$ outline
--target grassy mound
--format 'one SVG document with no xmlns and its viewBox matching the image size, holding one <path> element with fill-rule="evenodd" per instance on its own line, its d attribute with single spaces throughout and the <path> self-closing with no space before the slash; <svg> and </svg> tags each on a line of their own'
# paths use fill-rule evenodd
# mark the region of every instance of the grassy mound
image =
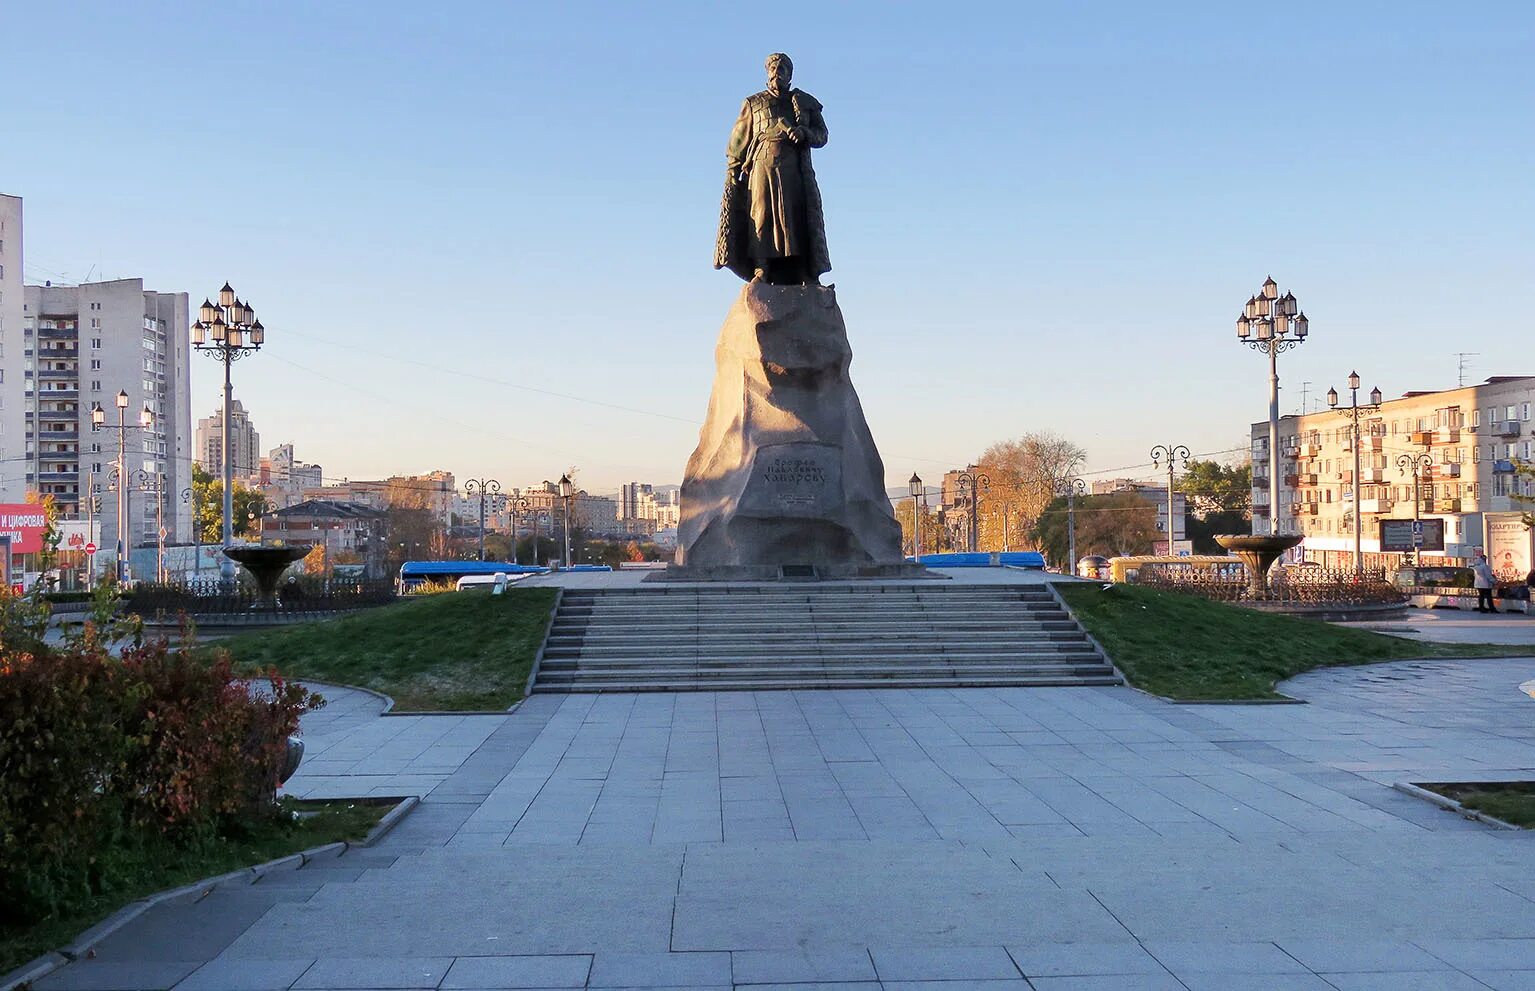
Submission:
<svg viewBox="0 0 1535 991">
<path fill-rule="evenodd" d="M 1306 619 L 1268 614 L 1192 596 L 1127 585 L 1103 586 L 1086 583 L 1062 583 L 1056 586 L 1087 630 L 1100 642 L 1117 666 L 1135 686 L 1159 695 L 1180 700 L 1271 699 L 1282 697 L 1273 690 L 1279 681 L 1318 667 L 1363 664 L 1399 659 L 1445 657 L 1526 656 L 1532 648 L 1482 644 L 1440 644 L 1413 640 Z"/>
<path fill-rule="evenodd" d="M 500 597 L 478 590 L 428 596 L 331 620 L 240 635 L 220 642 L 240 664 L 264 668 L 270 666 L 289 677 L 314 679 L 370 688 L 392 696 L 399 709 L 437 711 L 503 709 L 521 698 L 533 660 L 543 640 L 556 594 L 549 588 L 512 588 Z"/>
</svg>

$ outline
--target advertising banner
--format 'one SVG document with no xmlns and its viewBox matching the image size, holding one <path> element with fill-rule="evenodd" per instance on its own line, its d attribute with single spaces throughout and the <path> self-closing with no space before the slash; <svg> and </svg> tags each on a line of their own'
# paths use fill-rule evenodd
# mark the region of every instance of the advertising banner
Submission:
<svg viewBox="0 0 1535 991">
<path fill-rule="evenodd" d="M 46 517 L 41 505 L 27 503 L 14 504 L 0 504 L 0 534 L 11 537 L 11 551 L 17 554 L 36 553 L 42 549 L 42 535 L 46 527 Z"/>
<path fill-rule="evenodd" d="M 1495 574 L 1500 581 L 1523 581 L 1532 568 L 1532 531 L 1524 525 L 1521 514 L 1489 514 L 1484 516 L 1484 552 Z"/>
</svg>

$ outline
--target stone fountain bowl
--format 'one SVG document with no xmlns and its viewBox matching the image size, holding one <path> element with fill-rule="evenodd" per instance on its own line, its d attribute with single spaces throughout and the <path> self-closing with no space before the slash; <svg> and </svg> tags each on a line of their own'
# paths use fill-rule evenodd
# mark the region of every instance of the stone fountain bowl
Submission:
<svg viewBox="0 0 1535 991">
<path fill-rule="evenodd" d="M 1265 593 L 1268 587 L 1267 576 L 1272 565 L 1289 549 L 1301 543 L 1304 538 L 1300 535 L 1254 535 L 1218 535 L 1213 538 L 1221 546 L 1241 559 L 1247 568 L 1252 592 L 1257 596 Z"/>
<path fill-rule="evenodd" d="M 274 602 L 277 581 L 283 573 L 293 562 L 303 558 L 309 553 L 309 547 L 275 546 L 244 544 L 225 548 L 223 554 L 242 565 L 256 580 L 263 602 Z"/>
</svg>

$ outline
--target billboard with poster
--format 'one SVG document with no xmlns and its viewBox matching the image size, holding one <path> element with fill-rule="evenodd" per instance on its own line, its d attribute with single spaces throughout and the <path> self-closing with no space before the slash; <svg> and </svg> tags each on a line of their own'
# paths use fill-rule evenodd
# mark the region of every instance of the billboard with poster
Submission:
<svg viewBox="0 0 1535 991">
<path fill-rule="evenodd" d="M 41 505 L 32 503 L 8 504 L 0 503 L 0 534 L 10 537 L 12 552 L 16 554 L 38 553 L 42 548 L 42 537 L 47 525 L 45 511 Z"/>
<path fill-rule="evenodd" d="M 1523 522 L 1522 513 L 1489 513 L 1484 515 L 1484 552 L 1498 580 L 1504 582 L 1523 582 L 1532 568 L 1532 544 L 1535 540 L 1535 535 Z"/>
<path fill-rule="evenodd" d="M 1379 523 L 1381 552 L 1389 553 L 1393 552 L 1408 553 L 1416 549 L 1424 551 L 1443 551 L 1445 547 L 1445 521 L 1441 519 L 1380 519 Z M 1417 542 L 1417 534 L 1421 534 L 1421 543 Z"/>
</svg>

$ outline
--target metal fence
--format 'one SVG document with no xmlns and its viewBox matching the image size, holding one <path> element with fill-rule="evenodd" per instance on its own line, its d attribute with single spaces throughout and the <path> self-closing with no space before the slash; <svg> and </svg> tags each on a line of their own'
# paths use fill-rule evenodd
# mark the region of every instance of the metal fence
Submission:
<svg viewBox="0 0 1535 991">
<path fill-rule="evenodd" d="M 1331 569 L 1316 567 L 1292 567 L 1277 569 L 1271 573 L 1269 590 L 1261 596 L 1254 595 L 1244 569 L 1222 573 L 1192 569 L 1166 568 L 1156 565 L 1143 565 L 1139 572 L 1137 584 L 1196 595 L 1216 601 L 1249 602 L 1299 606 L 1392 605 L 1404 603 L 1407 596 L 1390 582 L 1383 569 L 1367 569 L 1361 573 L 1348 569 Z"/>
<path fill-rule="evenodd" d="M 255 585 L 247 580 L 237 581 L 233 587 L 215 578 L 175 583 L 140 583 L 127 598 L 126 608 L 148 619 L 168 619 L 184 613 L 194 617 L 211 615 L 284 618 L 316 617 L 384 605 L 395 600 L 394 582 L 387 580 L 330 579 L 307 576 L 279 584 L 275 603 L 263 602 Z"/>
</svg>

